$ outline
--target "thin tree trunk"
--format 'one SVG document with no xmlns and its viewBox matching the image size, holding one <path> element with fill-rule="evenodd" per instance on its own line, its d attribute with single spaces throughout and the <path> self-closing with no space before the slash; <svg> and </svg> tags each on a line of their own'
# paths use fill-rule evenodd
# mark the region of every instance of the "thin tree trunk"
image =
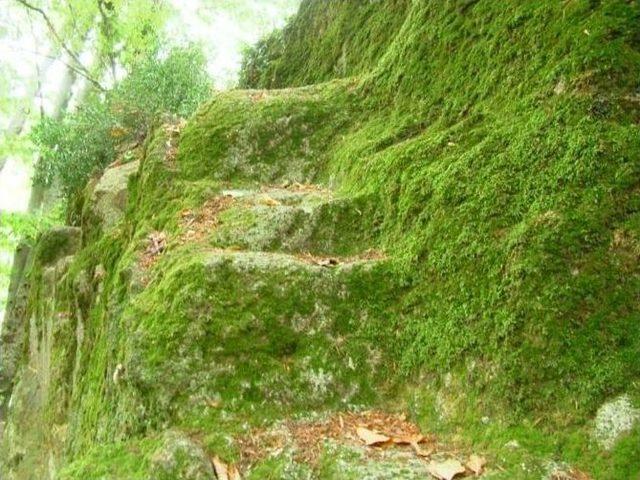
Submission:
<svg viewBox="0 0 640 480">
<path fill-rule="evenodd" d="M 55 57 L 51 55 L 47 55 L 37 67 L 37 72 L 30 90 L 27 96 L 28 102 L 17 110 L 9 122 L 9 124 L 3 136 L 10 138 L 19 136 L 22 133 L 29 114 L 30 106 L 33 105 L 36 99 L 41 92 L 41 86 L 49 69 L 55 61 Z M 0 160 L 0 172 L 2 171 L 9 157 L 2 157 Z"/>
<path fill-rule="evenodd" d="M 60 83 L 57 95 L 54 102 L 54 108 L 50 116 L 53 119 L 57 121 L 62 119 L 63 115 L 68 111 L 73 95 L 73 88 L 80 82 L 82 83 L 76 95 L 75 100 L 76 105 L 81 104 L 84 99 L 92 88 L 95 88 L 95 83 L 83 75 L 78 74 L 76 69 L 68 67 L 63 78 Z M 28 208 L 28 212 L 33 213 L 43 210 L 46 205 L 58 192 L 59 188 L 55 183 L 49 187 L 41 184 L 33 183 Z M 91 32 L 87 31 L 83 38 L 83 42 L 87 48 L 92 49 L 96 47 L 91 44 Z M 97 53 L 93 60 L 94 66 L 97 57 Z M 92 66 L 89 66 L 89 70 L 94 70 Z M 36 165 L 40 162 L 38 158 Z"/>
<path fill-rule="evenodd" d="M 54 102 L 54 108 L 50 116 L 56 121 L 61 120 L 67 109 L 73 93 L 73 88 L 78 78 L 76 71 L 70 68 L 67 68 L 59 86 L 57 95 Z M 51 188 L 38 183 L 33 183 L 28 208 L 28 212 L 33 213 L 42 209 L 46 194 Z M 39 158 L 36 162 L 36 166 L 39 160 Z"/>
</svg>

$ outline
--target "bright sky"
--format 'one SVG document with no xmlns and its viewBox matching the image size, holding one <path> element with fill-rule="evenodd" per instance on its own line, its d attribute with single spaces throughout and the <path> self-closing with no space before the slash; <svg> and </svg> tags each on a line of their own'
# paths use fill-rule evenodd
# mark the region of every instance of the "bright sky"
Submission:
<svg viewBox="0 0 640 480">
<path fill-rule="evenodd" d="M 282 26 L 290 15 L 295 14 L 295 8 L 285 12 L 275 2 L 268 0 L 254 0 L 254 6 L 261 20 L 261 25 L 253 25 L 251 29 L 242 25 L 228 13 L 204 7 L 200 1 L 171 0 L 171 3 L 180 14 L 167 25 L 171 38 L 200 43 L 204 48 L 209 60 L 209 72 L 214 79 L 217 87 L 222 89 L 230 86 L 236 80 L 242 58 L 242 47 L 256 42 L 268 31 Z"/>
</svg>

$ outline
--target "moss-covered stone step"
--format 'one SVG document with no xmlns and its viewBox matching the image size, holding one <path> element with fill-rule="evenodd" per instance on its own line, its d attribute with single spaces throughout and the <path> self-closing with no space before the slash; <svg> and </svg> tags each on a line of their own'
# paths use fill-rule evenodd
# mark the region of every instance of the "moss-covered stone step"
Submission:
<svg viewBox="0 0 640 480">
<path fill-rule="evenodd" d="M 353 255 L 371 248 L 375 243 L 376 230 L 373 199 L 368 197 L 337 197 L 330 191 L 316 186 L 306 186 L 302 188 L 266 188 L 259 190 L 224 190 L 221 194 L 234 200 L 219 216 L 219 224 L 210 237 L 212 245 L 220 247 L 238 247 L 246 250 L 259 251 L 307 252 L 331 255 Z"/>
<path fill-rule="evenodd" d="M 258 190 L 252 189 L 226 189 L 222 191 L 222 195 L 228 196 L 248 204 L 259 206 L 297 206 L 310 211 L 316 205 L 334 198 L 333 192 L 330 190 L 318 185 L 310 185 L 295 184 L 272 187 L 263 187 Z"/>
<path fill-rule="evenodd" d="M 408 449 L 373 449 L 362 446 L 349 445 L 321 437 L 317 438 L 317 458 L 309 459 L 309 452 L 301 452 L 291 445 L 291 439 L 275 434 L 271 439 L 279 442 L 272 445 L 269 456 L 249 465 L 229 463 L 217 458 L 215 465 L 233 465 L 245 480 L 283 479 L 290 480 L 420 480 L 431 478 L 427 462 L 418 458 Z M 106 480 L 120 480 L 124 479 L 141 480 L 153 479 L 164 480 L 215 480 L 222 477 L 217 476 L 213 460 L 220 454 L 199 436 L 190 435 L 176 428 L 141 439 L 136 439 L 121 443 L 96 445 L 62 470 L 56 478 L 67 480 L 98 478 Z M 256 452 L 243 451 L 236 441 L 231 442 L 240 448 L 236 452 L 237 456 L 244 458 Z"/>
<path fill-rule="evenodd" d="M 165 271 L 133 300 L 123 319 L 131 333 L 126 339 L 125 358 L 113 359 L 112 371 L 120 362 L 125 373 L 118 387 L 107 387 L 122 405 L 122 394 L 141 405 L 133 410 L 146 412 L 141 422 L 198 421 L 207 414 L 206 398 L 220 399 L 232 411 L 250 410 L 257 407 L 267 410 L 325 407 L 334 404 L 340 406 L 366 403 L 376 396 L 371 386 L 382 357 L 377 348 L 361 332 L 371 324 L 384 319 L 380 305 L 388 284 L 385 261 L 354 258 L 334 266 L 325 266 L 298 256 L 267 252 L 234 252 L 217 250 L 205 253 L 172 252 L 158 267 Z M 105 407 L 112 405 L 107 396 Z"/>
</svg>

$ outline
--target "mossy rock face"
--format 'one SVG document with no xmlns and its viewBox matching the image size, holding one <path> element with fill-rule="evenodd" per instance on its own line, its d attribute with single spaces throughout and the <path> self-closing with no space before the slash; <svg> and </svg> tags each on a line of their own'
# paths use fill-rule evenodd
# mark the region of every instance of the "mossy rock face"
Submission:
<svg viewBox="0 0 640 480">
<path fill-rule="evenodd" d="M 330 191 L 314 190 L 298 192 L 285 189 L 272 188 L 257 192 L 249 190 L 230 191 L 225 189 L 220 193 L 235 198 L 234 203 L 219 216 L 220 225 L 211 233 L 210 240 L 212 245 L 222 247 L 237 247 L 254 251 L 280 251 L 296 253 L 306 252 L 324 255 L 354 255 L 359 254 L 374 246 L 377 232 L 375 212 L 376 202 L 375 197 L 347 198 L 336 198 Z"/>
<path fill-rule="evenodd" d="M 349 122 L 353 99 L 347 82 L 336 82 L 331 84 L 296 90 L 268 91 L 234 91 L 219 94 L 198 112 L 194 120 L 187 125 L 180 139 L 180 149 L 177 161 L 185 175 L 190 179 L 207 178 L 223 181 L 274 183 L 286 181 L 305 183 L 315 180 L 325 167 L 326 145 L 339 135 Z"/>
<path fill-rule="evenodd" d="M 161 480 L 183 479 L 188 480 L 213 480 L 217 479 L 211 460 L 201 447 L 185 435 L 171 430 L 163 435 L 161 447 L 154 452 L 150 460 L 150 478 Z"/>
<path fill-rule="evenodd" d="M 35 249 L 35 256 L 34 261 L 41 265 L 46 265 L 54 263 L 58 260 L 66 256 L 72 255 L 80 248 L 82 232 L 79 227 L 63 227 L 55 228 L 44 233 L 39 239 Z"/>
</svg>

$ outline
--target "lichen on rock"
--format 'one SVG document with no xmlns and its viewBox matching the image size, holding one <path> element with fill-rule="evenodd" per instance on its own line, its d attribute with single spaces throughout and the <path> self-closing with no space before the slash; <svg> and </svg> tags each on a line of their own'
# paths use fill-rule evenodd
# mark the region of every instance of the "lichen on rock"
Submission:
<svg viewBox="0 0 640 480">
<path fill-rule="evenodd" d="M 609 450 L 613 448 L 616 442 L 623 435 L 630 432 L 640 421 L 640 408 L 635 408 L 628 395 L 622 395 L 602 405 L 597 412 L 594 423 L 594 437 L 604 449 Z"/>
</svg>

